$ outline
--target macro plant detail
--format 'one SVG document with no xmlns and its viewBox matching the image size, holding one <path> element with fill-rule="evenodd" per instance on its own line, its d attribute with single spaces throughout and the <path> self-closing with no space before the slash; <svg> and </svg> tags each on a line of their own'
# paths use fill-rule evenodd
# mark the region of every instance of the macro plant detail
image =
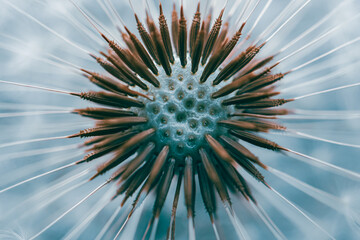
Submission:
<svg viewBox="0 0 360 240">
<path fill-rule="evenodd" d="M 84 166 L 84 175 L 91 173 L 90 182 L 96 181 L 104 175 L 106 179 L 83 198 L 30 237 L 34 239 L 40 238 L 63 218 L 108 185 L 113 186 L 103 198 L 118 206 L 95 239 L 126 239 L 125 232 L 135 215 L 144 210 L 145 202 L 150 202 L 151 213 L 139 221 L 146 222 L 145 227 L 133 234 L 136 238 L 157 239 L 161 227 L 163 238 L 174 239 L 178 231 L 177 210 L 183 207 L 187 220 L 187 236 L 182 238 L 194 239 L 198 236 L 195 217 L 197 211 L 196 202 L 200 201 L 207 214 L 207 220 L 211 226 L 213 239 L 227 238 L 218 222 L 229 221 L 238 239 L 252 239 L 239 216 L 238 206 L 252 209 L 275 239 L 287 239 L 285 235 L 258 202 L 253 189 L 270 192 L 286 205 L 295 211 L 325 239 L 336 239 L 331 233 L 304 211 L 276 190 L 266 176 L 272 174 L 285 181 L 330 207 L 344 202 L 271 166 L 264 151 L 271 152 L 304 162 L 313 167 L 320 166 L 333 174 L 358 183 L 360 176 L 356 169 L 350 170 L 300 152 L 270 139 L 275 134 L 289 134 L 308 139 L 358 149 L 359 145 L 335 141 L 288 128 L 284 122 L 292 116 L 301 115 L 289 105 L 308 98 L 358 86 L 359 82 L 284 98 L 285 90 L 279 86 L 291 76 L 359 42 L 358 36 L 350 40 L 290 68 L 280 71 L 283 64 L 326 39 L 347 24 L 357 20 L 358 14 L 312 38 L 297 49 L 287 52 L 298 42 L 317 30 L 320 25 L 335 15 L 337 10 L 333 10 L 311 27 L 279 48 L 265 51 L 275 40 L 278 34 L 310 4 L 311 0 L 298 2 L 290 1 L 267 25 L 265 29 L 253 39 L 253 31 L 268 11 L 273 1 L 252 0 L 235 2 L 232 9 L 229 2 L 222 3 L 219 11 L 214 11 L 215 3 L 211 1 L 197 2 L 194 8 L 185 7 L 183 2 L 172 4 L 170 13 L 165 11 L 161 2 L 150 5 L 147 1 L 145 9 L 135 9 L 130 1 L 135 27 L 126 24 L 110 0 L 97 1 L 117 28 L 119 37 L 102 25 L 100 21 L 74 0 L 70 0 L 71 6 L 78 11 L 88 28 L 78 27 L 89 36 L 96 36 L 103 47 L 96 52 L 90 51 L 66 38 L 9 1 L 4 0 L 3 4 L 37 23 L 52 34 L 84 53 L 97 65 L 94 70 L 89 67 L 80 67 L 56 56 L 50 55 L 52 63 L 70 68 L 91 83 L 92 90 L 80 91 L 69 91 L 31 84 L 0 80 L 0 84 L 29 88 L 80 99 L 90 105 L 83 107 L 74 107 L 66 112 L 91 121 L 94 125 L 64 136 L 49 138 L 42 138 L 1 144 L 0 149 L 28 143 L 48 141 L 81 139 L 81 155 L 85 149 L 86 154 L 81 159 L 0 189 L 0 195 L 30 182 L 69 169 Z M 75 228 L 64 239 L 74 239 L 106 205 L 95 210 L 79 228 Z M 169 205 L 172 211 L 168 215 L 165 225 L 162 214 Z M 116 224 L 110 229 L 118 213 L 124 211 Z M 45 112 L 39 114 L 61 114 L 65 111 Z M 69 180 L 77 175 L 69 175 L 64 181 Z M 153 14 L 157 4 L 158 15 Z M 183 206 L 178 202 L 183 198 Z M 331 203 L 326 197 L 334 199 Z"/>
</svg>

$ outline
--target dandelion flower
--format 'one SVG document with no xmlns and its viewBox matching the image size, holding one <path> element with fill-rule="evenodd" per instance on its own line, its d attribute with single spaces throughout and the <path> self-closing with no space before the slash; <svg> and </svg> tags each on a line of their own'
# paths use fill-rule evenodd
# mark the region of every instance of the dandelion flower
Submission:
<svg viewBox="0 0 360 240">
<path fill-rule="evenodd" d="M 359 4 L 350 0 L 339 3 L 306 0 L 285 2 L 272 0 L 174 2 L 148 1 L 115 1 L 109 0 L 56 2 L 48 0 L 29 2 L 4 0 L 0 3 L 12 13 L 3 15 L 0 46 L 2 53 L 0 122 L 3 136 L 0 145 L 2 168 L 0 195 L 2 225 L 0 235 L 4 238 L 45 239 L 276 239 L 357 239 L 359 219 L 357 199 L 360 176 L 360 166 L 354 159 L 360 146 L 358 142 L 359 113 L 354 104 L 360 84 L 354 76 L 359 60 L 360 33 L 358 29 Z"/>
</svg>

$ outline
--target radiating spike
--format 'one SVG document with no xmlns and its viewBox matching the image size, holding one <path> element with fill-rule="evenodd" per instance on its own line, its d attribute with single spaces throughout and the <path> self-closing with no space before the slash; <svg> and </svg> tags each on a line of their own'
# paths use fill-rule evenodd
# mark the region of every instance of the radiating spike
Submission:
<svg viewBox="0 0 360 240">
<path fill-rule="evenodd" d="M 112 118 L 103 120 L 99 120 L 96 122 L 96 126 L 102 127 L 109 126 L 116 127 L 134 125 L 148 123 L 148 119 L 144 117 L 140 117 L 136 116 L 134 117 L 126 117 Z"/>
<path fill-rule="evenodd" d="M 253 103 L 245 104 L 240 104 L 236 105 L 236 108 L 239 109 L 245 109 L 262 108 L 266 108 L 277 107 L 292 101 L 294 101 L 294 99 L 263 99 L 265 100 L 260 100 Z"/>
<path fill-rule="evenodd" d="M 144 149 L 144 150 L 139 153 L 133 160 L 126 165 L 125 171 L 121 176 L 121 181 L 122 181 L 128 178 L 144 161 L 150 157 L 155 148 L 155 144 L 152 142 L 150 142 Z"/>
<path fill-rule="evenodd" d="M 96 119 L 104 119 L 121 117 L 130 116 L 136 116 L 136 113 L 131 111 L 123 110 L 119 109 L 99 108 L 87 107 L 89 108 L 79 109 L 74 109 L 72 112 L 80 115 L 86 117 L 88 117 Z"/>
<path fill-rule="evenodd" d="M 135 57 L 134 56 L 129 50 L 124 50 L 127 54 L 129 61 L 131 61 L 132 65 L 131 70 L 132 70 L 141 77 L 156 87 L 157 87 L 161 86 L 159 82 L 148 69 L 146 65 L 139 58 Z M 120 57 L 115 56 L 110 50 L 110 56 L 109 60 L 113 62 L 115 66 L 119 66 L 120 67 L 122 66 Z M 127 71 L 129 72 L 128 74 L 132 76 L 133 81 L 136 85 L 143 84 L 131 71 Z M 105 54 L 102 55 L 106 56 Z"/>
<path fill-rule="evenodd" d="M 111 92 L 117 93 L 121 93 L 136 97 L 140 96 L 144 97 L 148 99 L 150 98 L 146 95 L 141 93 L 130 89 L 127 85 L 122 84 L 107 76 L 85 70 L 86 69 L 80 69 L 84 72 L 87 73 L 86 77 L 88 77 L 91 82 L 106 90 L 113 91 Z"/>
<path fill-rule="evenodd" d="M 135 84 L 132 82 L 119 71 L 117 67 L 101 58 L 97 57 L 93 55 L 92 56 L 102 68 L 115 77 L 121 81 L 130 85 L 130 86 L 134 86 Z"/>
<path fill-rule="evenodd" d="M 134 99 L 121 95 L 113 93 L 100 91 L 101 92 L 90 91 L 88 92 L 78 93 L 74 93 L 71 95 L 77 96 L 85 100 L 91 101 L 96 103 L 115 107 L 122 108 L 137 107 L 142 108 L 145 106 L 143 102 Z"/>
<path fill-rule="evenodd" d="M 127 34 L 124 32 L 119 28 L 118 29 L 119 31 L 122 37 L 122 38 L 126 45 L 133 54 L 138 58 L 139 56 L 137 53 L 135 46 L 132 40 L 131 39 L 129 34 Z"/>
<path fill-rule="evenodd" d="M 123 156 L 127 154 L 128 154 L 134 150 L 139 147 L 139 145 L 151 137 L 155 133 L 155 129 L 152 128 L 139 133 L 132 137 L 122 145 L 116 150 L 114 158 L 111 159 L 100 166 L 99 165 L 97 173 L 91 178 L 91 180 L 100 175 L 104 173 L 117 165 L 117 161 Z"/>
<path fill-rule="evenodd" d="M 194 219 L 195 209 L 195 185 L 193 159 L 189 156 L 185 158 L 185 162 L 184 181 L 184 187 L 185 203 L 187 210 L 187 214 L 189 225 L 189 239 L 195 239 Z"/>
<path fill-rule="evenodd" d="M 219 175 L 213 162 L 210 158 L 206 151 L 202 148 L 200 148 L 199 152 L 202 163 L 203 164 L 208 176 L 210 179 L 214 184 L 217 190 L 219 195 L 222 202 L 230 201 L 230 198 L 226 188 L 224 185 L 224 183 L 219 176 Z"/>
<path fill-rule="evenodd" d="M 241 35 L 243 29 L 245 25 L 245 23 L 243 23 L 240 28 L 229 42 L 225 43 L 227 44 L 217 52 L 214 53 L 211 57 L 208 64 L 206 66 L 202 75 L 201 74 L 200 82 L 205 82 L 212 73 L 216 71 L 216 70 L 229 55 L 236 45 Z"/>
<path fill-rule="evenodd" d="M 268 86 L 275 83 L 280 80 L 286 75 L 281 73 L 279 74 L 271 75 L 260 78 L 247 84 L 241 88 L 240 88 L 238 93 L 243 93 L 257 90 Z"/>
<path fill-rule="evenodd" d="M 179 26 L 179 39 L 178 44 L 179 52 L 179 56 L 182 67 L 185 67 L 187 63 L 187 23 L 186 19 L 184 15 L 183 5 L 181 5 L 180 13 Z"/>
<path fill-rule="evenodd" d="M 187 209 L 188 218 L 194 216 L 195 190 L 195 185 L 193 165 L 193 160 L 189 155 L 185 160 L 184 182 L 185 204 Z"/>
<path fill-rule="evenodd" d="M 230 185 L 236 188 L 233 189 L 235 189 L 241 193 L 248 202 L 249 199 L 245 187 L 242 182 L 243 179 L 240 179 L 241 175 L 234 169 L 235 168 L 226 162 L 224 161 L 219 160 L 221 161 L 218 161 L 218 166 L 223 170 L 223 174 L 221 175 L 224 179 L 226 181 L 227 179 L 228 185 L 227 183 L 228 188 Z"/>
<path fill-rule="evenodd" d="M 161 151 L 158 155 L 152 167 L 151 171 L 147 180 L 143 188 L 144 191 L 149 192 L 153 186 L 153 184 L 158 177 L 159 177 L 163 167 L 166 161 L 167 157 L 169 153 L 169 145 L 168 147 L 167 145 L 163 147 Z"/>
<path fill-rule="evenodd" d="M 217 38 L 219 34 L 222 23 L 222 18 L 224 11 L 224 9 L 222 9 L 211 30 L 209 34 L 203 51 L 201 63 L 203 65 L 205 65 L 209 56 L 212 51 L 215 44 Z M 210 26 L 211 16 L 211 14 L 210 13 L 205 24 L 205 31 L 207 31 L 208 27 L 206 26 Z"/>
<path fill-rule="evenodd" d="M 260 50 L 260 47 L 249 47 L 246 51 L 234 59 L 223 68 L 214 81 L 214 85 L 215 83 L 217 84 L 224 80 L 228 79 L 241 70 L 257 55 Z"/>
<path fill-rule="evenodd" d="M 200 28 L 201 21 L 200 6 L 200 1 L 199 1 L 196 12 L 194 15 L 192 23 L 190 29 L 189 41 L 190 53 L 191 57 L 193 57 L 193 53 L 195 49 L 198 35 Z"/>
<path fill-rule="evenodd" d="M 143 25 L 140 21 L 137 15 L 135 13 L 135 17 L 137 24 L 137 28 L 141 38 L 147 49 L 149 53 L 157 64 L 160 65 L 160 61 L 158 58 L 154 44 L 149 34 L 146 30 Z"/>
<path fill-rule="evenodd" d="M 136 71 L 134 65 L 132 61 L 133 60 L 132 55 L 132 53 L 126 49 L 121 48 L 115 41 L 109 39 L 104 35 L 103 34 L 101 35 L 109 45 L 112 50 L 114 51 L 121 61 L 123 61 L 127 66 L 128 67 L 134 71 Z"/>
<path fill-rule="evenodd" d="M 172 24 L 171 29 L 172 27 L 172 37 L 173 45 L 177 54 L 179 54 L 179 46 L 178 48 L 179 40 L 178 42 L 179 36 L 179 26 L 178 15 L 176 10 L 176 6 L 174 2 L 173 6 L 172 17 Z"/>
<path fill-rule="evenodd" d="M 137 53 L 138 53 L 140 58 L 152 72 L 156 75 L 158 74 L 158 70 L 155 65 L 153 61 L 143 45 L 140 41 L 136 36 L 135 34 L 131 33 L 129 29 L 126 26 L 125 29 L 129 35 L 131 40 L 133 44 L 136 49 Z"/>
<path fill-rule="evenodd" d="M 215 43 L 215 45 L 212 52 L 214 53 L 215 52 L 219 51 L 219 48 L 223 46 L 227 43 L 228 40 L 227 35 L 229 28 L 229 22 L 225 22 L 223 26 Z"/>
<path fill-rule="evenodd" d="M 214 187 L 212 182 L 210 180 L 202 164 L 198 164 L 197 168 L 198 172 L 197 171 L 198 175 L 200 189 L 203 202 L 206 209 L 212 222 L 213 222 L 213 217 L 216 211 L 216 200 L 214 191 L 213 187 Z"/>
<path fill-rule="evenodd" d="M 154 205 L 153 211 L 153 215 L 157 218 L 161 215 L 160 214 L 162 208 L 164 204 L 173 178 L 175 165 L 175 159 L 171 159 L 164 170 L 164 174 L 161 179 L 157 190 L 156 199 Z"/>
<path fill-rule="evenodd" d="M 252 122 L 250 122 L 246 120 L 242 121 L 234 120 L 223 120 L 216 122 L 221 126 L 223 126 L 230 129 L 235 129 L 251 131 L 263 132 L 267 132 L 268 130 L 268 128 L 262 127 Z"/>
<path fill-rule="evenodd" d="M 169 226 L 167 233 L 167 240 L 174 240 L 175 238 L 175 224 L 176 214 L 178 203 L 180 193 L 183 174 L 184 169 L 181 166 L 180 168 L 179 166 L 177 183 L 173 201 L 171 218 Z"/>
<path fill-rule="evenodd" d="M 125 195 L 120 205 L 123 206 L 126 202 L 138 189 L 145 180 L 148 175 L 150 172 L 152 164 L 152 161 L 147 161 L 146 163 L 134 172 L 127 178 L 126 178 L 124 182 L 120 182 L 121 184 L 116 193 L 112 198 L 113 199 L 122 194 L 125 192 Z"/>
<path fill-rule="evenodd" d="M 258 114 L 271 116 L 282 115 L 286 115 L 292 113 L 291 110 L 285 109 L 269 109 L 265 108 L 261 109 L 262 108 L 258 109 L 248 109 L 244 110 L 245 113 Z"/>
<path fill-rule="evenodd" d="M 266 119 L 270 119 L 275 120 L 273 119 L 278 119 L 278 117 L 274 116 L 263 115 L 261 114 L 245 113 L 241 111 L 242 112 L 237 112 L 229 114 L 229 117 L 244 117 L 257 118 Z"/>
<path fill-rule="evenodd" d="M 101 54 L 107 58 L 107 60 L 111 62 L 116 68 L 124 77 L 125 80 L 126 78 L 126 82 L 130 82 L 138 86 L 144 90 L 148 90 L 148 87 L 132 72 L 131 71 L 117 56 L 112 55 L 108 55 L 102 52 L 100 52 Z"/>
<path fill-rule="evenodd" d="M 220 138 L 226 145 L 228 147 L 232 150 L 234 151 L 241 156 L 246 158 L 262 167 L 262 168 L 267 169 L 267 166 L 262 163 L 259 159 L 258 157 L 257 157 L 251 152 L 246 148 L 236 141 L 224 135 L 221 135 Z"/>
<path fill-rule="evenodd" d="M 208 134 L 206 134 L 205 137 L 206 140 L 209 145 L 217 157 L 229 163 L 230 164 L 234 164 L 235 162 L 235 161 L 225 149 L 217 140 Z"/>
<path fill-rule="evenodd" d="M 68 136 L 67 138 L 72 138 L 79 137 L 83 138 L 84 137 L 91 137 L 95 136 L 108 135 L 115 134 L 128 128 L 129 127 L 123 126 L 118 127 L 116 126 L 107 126 L 103 127 L 98 127 L 90 128 L 83 130 L 79 131 L 79 133 L 73 134 Z"/>
<path fill-rule="evenodd" d="M 241 104 L 254 102 L 263 99 L 270 98 L 272 97 L 280 94 L 280 92 L 248 92 L 250 93 L 246 93 L 239 95 L 237 95 L 228 99 L 223 100 L 222 103 L 222 104 L 226 106 L 228 105 Z"/>
<path fill-rule="evenodd" d="M 90 140 L 92 147 L 87 151 L 92 151 L 91 153 L 86 155 L 83 159 L 77 162 L 77 164 L 79 164 L 83 162 L 88 162 L 100 157 L 114 150 L 138 132 L 138 130 L 128 130 L 130 131 L 125 131 L 117 133 L 110 135 L 103 135 L 99 137 L 93 138 L 97 141 Z"/>
<path fill-rule="evenodd" d="M 234 136 L 250 143 L 257 146 L 275 151 L 286 150 L 286 149 L 271 141 L 267 139 L 263 138 L 251 133 L 245 131 L 235 130 L 230 130 L 229 133 Z"/>
<path fill-rule="evenodd" d="M 164 46 L 170 62 L 173 64 L 174 63 L 174 59 L 172 47 L 171 42 L 170 35 L 167 23 L 164 15 L 163 12 L 161 3 L 159 4 L 160 12 L 159 21 L 160 31 Z"/>
<path fill-rule="evenodd" d="M 241 69 L 241 74 L 238 76 L 236 77 L 240 77 L 252 72 L 253 72 L 263 67 L 274 59 L 274 56 L 271 56 L 259 61 L 255 61 L 254 63 L 251 63 L 248 65 L 242 70 Z"/>
<path fill-rule="evenodd" d="M 172 71 L 169 60 L 168 54 L 166 50 L 161 36 L 154 22 L 149 20 L 148 23 L 149 28 L 152 39 L 155 46 L 156 51 L 160 62 L 164 69 L 167 75 L 170 76 L 172 72 Z"/>
<path fill-rule="evenodd" d="M 251 162 L 246 159 L 241 158 L 234 156 L 234 157 L 241 167 L 244 169 L 251 175 L 260 182 L 261 182 L 266 186 L 269 188 L 271 188 L 270 187 L 265 180 L 264 176 L 260 173 L 260 171 L 256 169 L 256 168 Z M 244 190 L 245 192 L 245 188 L 243 188 Z M 254 199 L 253 197 L 252 199 Z M 254 201 L 255 203 L 255 200 Z"/>
<path fill-rule="evenodd" d="M 204 23 L 203 21 L 202 26 L 199 35 L 196 39 L 196 40 L 193 51 L 192 52 L 192 66 L 191 70 L 194 74 L 197 72 L 201 56 L 202 51 L 204 44 L 205 31 L 204 28 Z"/>
<path fill-rule="evenodd" d="M 153 214 L 145 232 L 143 236 L 143 240 L 146 238 L 147 233 L 150 228 L 152 228 L 150 236 L 150 238 L 148 239 L 155 240 L 156 230 L 157 230 L 157 226 L 159 219 L 160 213 L 165 202 L 172 180 L 174 172 L 175 163 L 175 159 L 171 159 L 166 165 L 164 171 L 164 172 L 161 178 L 156 191 L 156 197 L 155 202 L 153 208 Z"/>
</svg>

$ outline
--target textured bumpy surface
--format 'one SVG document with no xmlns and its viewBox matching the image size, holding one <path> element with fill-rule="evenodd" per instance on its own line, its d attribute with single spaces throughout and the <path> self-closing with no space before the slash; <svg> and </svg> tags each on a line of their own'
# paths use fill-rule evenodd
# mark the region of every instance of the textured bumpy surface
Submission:
<svg viewBox="0 0 360 240">
<path fill-rule="evenodd" d="M 217 99 L 212 99 L 211 94 L 225 84 L 212 87 L 212 82 L 216 74 L 212 75 L 207 82 L 201 84 L 199 80 L 204 68 L 201 66 L 196 74 L 191 73 L 189 64 L 184 69 L 177 60 L 172 67 L 173 71 L 172 76 L 168 76 L 161 69 L 158 78 L 161 83 L 161 88 L 150 86 L 149 95 L 155 100 L 145 100 L 145 109 L 139 111 L 139 116 L 147 117 L 148 121 L 148 127 L 157 127 L 156 138 L 157 145 L 169 145 L 170 149 L 170 156 L 175 157 L 179 162 L 183 161 L 187 155 L 193 156 L 198 153 L 194 150 L 205 144 L 205 134 L 213 134 L 220 135 L 225 130 L 217 127 L 217 122 L 226 119 L 232 107 L 225 106 L 221 105 L 221 98 Z"/>
</svg>

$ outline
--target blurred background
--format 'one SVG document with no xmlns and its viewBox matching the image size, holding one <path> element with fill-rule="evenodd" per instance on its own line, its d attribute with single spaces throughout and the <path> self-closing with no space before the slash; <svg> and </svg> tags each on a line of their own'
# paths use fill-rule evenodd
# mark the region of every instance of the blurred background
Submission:
<svg viewBox="0 0 360 240">
<path fill-rule="evenodd" d="M 70 1 L 40 0 L 0 0 L 0 80 L 28 84 L 69 91 L 86 91 L 94 88 L 76 69 L 83 68 L 102 71 L 88 54 L 106 49 L 106 44 Z M 291 202 L 293 206 L 246 175 L 259 204 L 288 239 L 330 239 L 319 226 L 337 239 L 360 239 L 359 176 L 320 164 L 314 164 L 277 153 L 244 144 L 279 174 L 262 171 L 269 184 Z M 69 135 L 92 126 L 92 121 L 69 113 L 72 109 L 85 107 L 89 104 L 71 96 L 0 83 L 0 190 L 24 180 L 81 159 L 84 155 L 83 149 L 78 149 L 81 139 L 61 139 L 37 142 L 25 142 L 33 139 L 49 138 Z M 295 113 L 280 120 L 292 133 L 271 133 L 265 136 L 285 147 L 314 157 L 338 167 L 360 173 L 359 151 L 360 139 L 360 87 L 354 87 L 301 99 L 285 106 Z M 37 233 L 83 198 L 105 180 L 107 175 L 87 183 L 99 162 L 68 168 L 35 180 L 5 192 L 0 192 L 0 239 L 26 239 Z M 285 60 L 275 70 L 279 72 L 286 72 L 360 37 L 360 2 L 356 0 L 341 1 L 312 0 L 263 48 L 259 57 L 276 54 L 300 35 L 323 21 L 317 28 L 276 56 L 275 61 L 283 59 L 328 31 L 335 30 L 323 39 Z M 128 205 L 121 209 L 117 200 L 108 203 L 114 191 L 113 186 L 107 186 L 82 204 L 40 235 L 38 239 L 113 239 L 129 209 Z M 315 92 L 352 84 L 359 83 L 360 44 L 356 42 L 289 74 L 278 86 L 283 98 L 292 98 Z M 121 42 L 121 36 L 117 28 L 124 23 L 131 31 L 136 32 L 136 25 L 129 2 L 125 0 L 74 0 L 77 4 L 101 24 L 112 37 Z M 255 41 L 281 12 L 289 5 L 288 18 L 307 1 L 273 0 L 268 9 L 257 24 L 256 20 L 269 1 L 262 0 L 250 17 L 244 33 L 244 38 L 256 22 L 248 43 Z M 275 238 L 250 205 L 238 196 L 233 196 L 235 210 L 251 239 L 271 239 Z M 152 208 L 151 197 L 129 223 L 121 239 L 140 239 L 150 218 Z M 196 232 L 198 239 L 214 239 L 211 225 L 198 193 L 196 205 Z M 228 0 L 225 16 L 232 14 L 229 33 L 233 34 L 239 26 L 237 18 L 248 1 Z M 132 6 L 143 21 L 147 7 L 155 19 L 159 13 L 157 0 L 148 0 L 148 6 L 143 0 L 132 0 Z M 176 239 L 187 239 L 186 211 L 183 206 L 183 196 L 180 196 L 176 233 Z M 162 213 L 157 238 L 165 239 L 171 213 L 172 197 L 168 197 Z M 224 211 L 219 206 L 218 221 L 222 236 L 228 239 L 236 238 L 235 232 Z M 202 18 L 212 8 L 214 17 L 220 13 L 224 1 L 201 1 Z M 184 7 L 189 26 L 198 1 L 184 1 Z M 169 24 L 173 2 L 162 1 L 164 12 Z M 333 143 L 304 137 L 306 134 L 333 141 Z M 115 7 L 117 14 L 111 11 L 109 1 Z M 176 184 L 172 184 L 169 196 L 172 196 Z M 249 0 L 251 7 L 258 1 Z M 303 133 L 303 136 L 295 135 L 295 131 Z M 179 10 L 180 1 L 176 1 L 176 6 Z M 347 147 L 337 143 L 352 144 Z M 305 218 L 303 212 L 312 219 Z"/>
</svg>

